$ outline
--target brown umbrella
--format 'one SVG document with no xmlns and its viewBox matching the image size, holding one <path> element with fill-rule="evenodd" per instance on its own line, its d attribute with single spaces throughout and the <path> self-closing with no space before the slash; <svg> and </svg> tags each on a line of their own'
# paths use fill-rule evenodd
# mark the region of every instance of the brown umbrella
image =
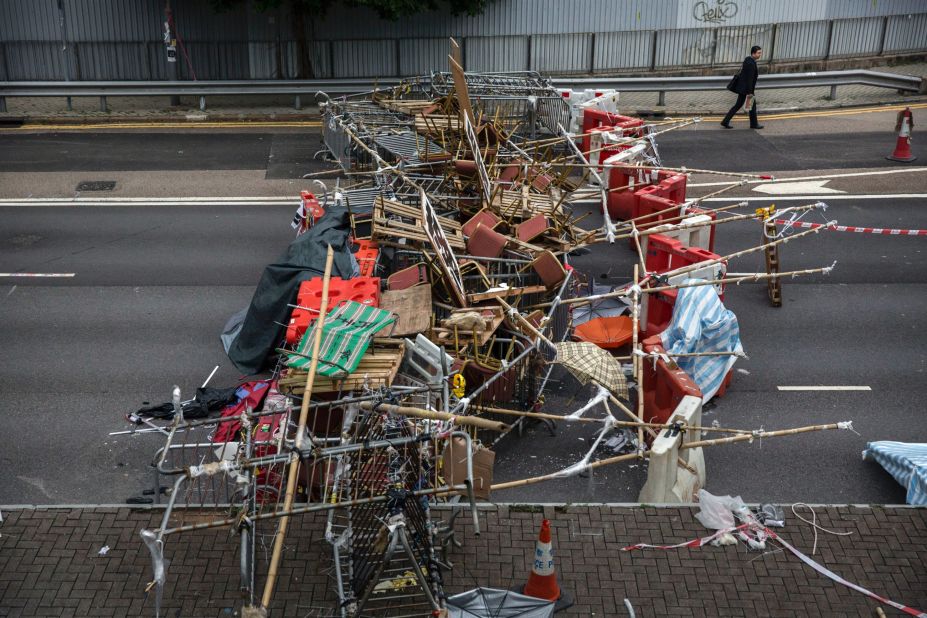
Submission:
<svg viewBox="0 0 927 618">
<path fill-rule="evenodd" d="M 610 390 L 614 395 L 627 400 L 629 396 L 627 382 L 619 361 L 612 356 L 609 352 L 589 342 L 561 342 L 556 344 L 557 354 L 554 362 L 560 363 L 579 381 L 583 384 L 593 381 Z"/>
</svg>

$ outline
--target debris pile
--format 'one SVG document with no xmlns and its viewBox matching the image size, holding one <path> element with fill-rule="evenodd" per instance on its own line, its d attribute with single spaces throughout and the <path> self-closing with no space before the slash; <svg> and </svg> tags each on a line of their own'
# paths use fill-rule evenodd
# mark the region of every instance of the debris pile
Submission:
<svg viewBox="0 0 927 618">
<path fill-rule="evenodd" d="M 158 596 L 166 578 L 165 541 L 173 535 L 206 528 L 231 527 L 240 542 L 244 615 L 264 615 L 273 598 L 288 526 L 307 513 L 325 512 L 333 586 L 341 616 L 438 615 L 446 609 L 441 572 L 450 568 L 445 551 L 455 542 L 452 524 L 432 519 L 430 506 L 439 500 L 468 506 L 475 533 L 481 528 L 475 501 L 489 499 L 490 492 L 572 475 L 617 462 L 650 459 L 651 473 L 641 495 L 658 502 L 688 501 L 706 480 L 702 447 L 839 427 L 835 424 L 775 432 L 701 426 L 701 403 L 729 386 L 733 362 L 742 356 L 736 317 L 723 307 L 724 285 L 828 270 L 725 276 L 728 259 L 780 245 L 797 235 L 765 238 L 762 245 L 726 257 L 713 253 L 716 226 L 745 218 L 768 223 L 773 211 L 729 216 L 726 209 L 707 210 L 685 195 L 689 170 L 662 168 L 655 137 L 695 120 L 647 122 L 616 113 L 617 94 L 589 99 L 580 122 L 563 96 L 538 74 L 467 74 L 453 45 L 449 71 L 409 80 L 394 88 L 334 100 L 320 93 L 324 142 L 343 179 L 303 195 L 293 223 L 298 235 L 278 261 L 267 267 L 248 310 L 232 319 L 222 337 L 231 361 L 246 374 L 269 373 L 268 378 L 243 385 L 217 418 L 192 418 L 178 391 L 158 419 L 172 418 L 167 426 L 143 419 L 168 437 L 157 458 L 158 474 L 171 479 L 162 526 L 143 533 L 155 566 Z M 560 420 L 602 424 L 592 448 L 576 465 L 541 476 L 493 484 L 493 444 L 522 422 Z M 633 278 L 621 288 L 598 290 L 570 264 L 571 256 L 599 244 L 609 251 L 625 251 L 624 240 L 636 255 Z M 558 363 L 581 384 L 594 384 L 598 394 L 573 414 L 542 412 L 545 390 Z M 793 219 L 824 205 L 808 205 L 775 212 Z M 212 518 L 180 506 L 213 507 Z M 701 439 L 709 431 L 731 434 L 716 440 Z"/>
</svg>

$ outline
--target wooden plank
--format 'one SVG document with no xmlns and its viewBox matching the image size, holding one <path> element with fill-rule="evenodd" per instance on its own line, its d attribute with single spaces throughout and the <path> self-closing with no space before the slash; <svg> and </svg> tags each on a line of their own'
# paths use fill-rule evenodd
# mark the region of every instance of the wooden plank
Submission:
<svg viewBox="0 0 927 618">
<path fill-rule="evenodd" d="M 466 296 L 471 303 L 477 303 L 485 300 L 505 298 L 505 297 L 521 295 L 548 292 L 546 286 L 540 285 L 535 286 L 515 287 L 473 294 Z"/>
<path fill-rule="evenodd" d="M 380 308 L 394 313 L 398 318 L 391 328 L 390 335 L 396 337 L 425 332 L 431 325 L 431 308 L 432 298 L 430 285 L 425 284 L 415 286 L 401 290 L 388 290 L 381 293 Z"/>
<path fill-rule="evenodd" d="M 475 120 L 470 100 L 463 67 L 451 56 L 447 56 L 453 77 L 455 91 L 460 111 L 461 117 L 466 116 L 469 120 L 471 124 L 475 124 Z"/>
</svg>

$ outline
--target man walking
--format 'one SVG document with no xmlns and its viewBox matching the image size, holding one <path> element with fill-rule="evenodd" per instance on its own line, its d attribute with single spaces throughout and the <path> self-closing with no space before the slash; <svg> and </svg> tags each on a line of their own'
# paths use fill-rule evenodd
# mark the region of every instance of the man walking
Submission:
<svg viewBox="0 0 927 618">
<path fill-rule="evenodd" d="M 762 48 L 754 45 L 751 49 L 751 54 L 744 59 L 734 90 L 738 95 L 737 101 L 724 118 L 721 124 L 724 128 L 731 129 L 730 121 L 738 110 L 744 105 L 748 111 L 750 120 L 750 128 L 762 130 L 763 126 L 758 124 L 756 103 L 754 97 L 754 93 L 758 75 L 757 61 L 762 57 Z"/>
</svg>

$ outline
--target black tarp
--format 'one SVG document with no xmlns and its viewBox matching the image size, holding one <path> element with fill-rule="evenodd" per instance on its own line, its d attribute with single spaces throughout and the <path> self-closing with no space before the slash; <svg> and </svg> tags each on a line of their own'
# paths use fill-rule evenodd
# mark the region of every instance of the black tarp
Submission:
<svg viewBox="0 0 927 618">
<path fill-rule="evenodd" d="M 268 360 L 274 349 L 280 345 L 291 310 L 287 305 L 295 303 L 300 282 L 323 276 L 328 244 L 332 246 L 334 253 L 332 276 L 347 279 L 355 274 L 356 263 L 350 250 L 349 236 L 350 232 L 349 213 L 345 208 L 331 208 L 313 227 L 290 243 L 285 253 L 276 261 L 265 268 L 239 331 L 227 350 L 229 358 L 238 369 L 248 375 L 259 373 L 267 366 Z"/>
</svg>

